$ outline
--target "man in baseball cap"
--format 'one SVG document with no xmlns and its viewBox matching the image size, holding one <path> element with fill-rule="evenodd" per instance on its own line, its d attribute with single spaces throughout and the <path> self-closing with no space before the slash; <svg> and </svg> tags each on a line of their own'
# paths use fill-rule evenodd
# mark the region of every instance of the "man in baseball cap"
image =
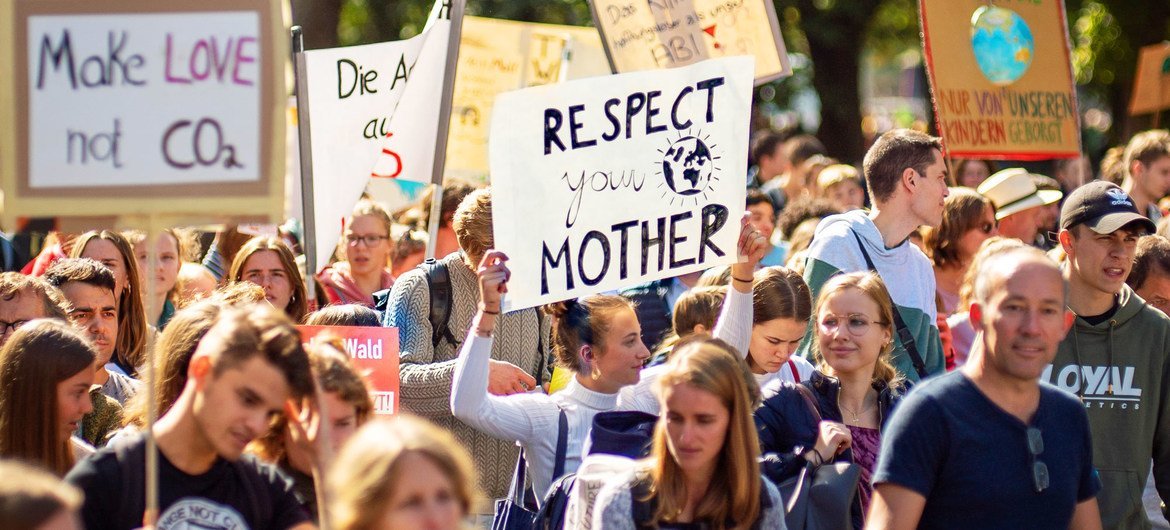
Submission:
<svg viewBox="0 0 1170 530">
<path fill-rule="evenodd" d="M 978 186 L 977 191 L 992 201 L 996 209 L 996 218 L 999 224 L 999 236 L 1016 238 L 1028 244 L 1035 244 L 1041 228 L 1043 211 L 1041 207 L 1053 204 L 1061 199 L 1062 193 L 1058 190 L 1039 190 L 1032 179 L 1032 174 L 1022 168 L 1009 168 L 997 172 Z"/>
<path fill-rule="evenodd" d="M 1059 241 L 1068 259 L 1063 272 L 1069 284 L 1068 306 L 1076 316 L 1073 329 L 1062 341 L 1052 364 L 1043 374 L 1041 379 L 1079 396 L 1087 410 L 1092 435 L 1093 459 L 1103 486 L 1098 498 L 1104 529 L 1150 529 L 1140 495 L 1152 462 L 1156 486 L 1162 501 L 1170 499 L 1170 421 L 1158 421 L 1170 414 L 1170 392 L 1163 391 L 1170 382 L 1170 319 L 1137 296 L 1125 283 L 1134 259 L 1138 237 L 1155 231 L 1155 224 L 1139 213 L 1133 200 L 1119 187 L 1106 181 L 1093 181 L 1071 192 L 1061 210 Z M 1025 339 L 1017 347 L 1028 348 Z"/>
</svg>

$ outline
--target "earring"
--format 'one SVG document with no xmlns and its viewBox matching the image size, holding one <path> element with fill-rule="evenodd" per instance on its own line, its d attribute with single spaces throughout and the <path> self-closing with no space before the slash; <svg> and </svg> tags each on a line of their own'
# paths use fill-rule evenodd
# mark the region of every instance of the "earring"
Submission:
<svg viewBox="0 0 1170 530">
<path fill-rule="evenodd" d="M 595 364 L 591 364 L 591 371 L 590 375 L 592 379 L 596 381 L 597 380 L 601 377 L 601 374 L 599 370 Z"/>
</svg>

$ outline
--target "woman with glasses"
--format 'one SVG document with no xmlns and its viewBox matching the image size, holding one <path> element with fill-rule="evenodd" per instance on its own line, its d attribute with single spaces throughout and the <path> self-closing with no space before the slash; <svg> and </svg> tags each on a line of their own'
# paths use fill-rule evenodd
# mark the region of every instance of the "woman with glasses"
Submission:
<svg viewBox="0 0 1170 530">
<path fill-rule="evenodd" d="M 773 481 L 779 482 L 798 474 L 807 462 L 818 464 L 837 461 L 852 461 L 862 468 L 859 491 L 852 515 L 855 528 L 861 528 L 872 491 L 871 476 L 876 465 L 882 426 L 909 387 L 890 363 L 895 327 L 893 320 L 894 307 L 885 285 L 873 271 L 837 275 L 824 285 L 818 299 L 814 318 L 817 370 L 802 384 L 784 383 L 774 393 L 766 392 L 763 404 L 755 413 L 761 448 L 766 457 L 765 471 Z"/>
<path fill-rule="evenodd" d="M 301 323 L 308 312 L 306 285 L 292 251 L 284 241 L 276 237 L 258 236 L 250 240 L 238 251 L 230 269 L 229 276 L 231 283 L 245 281 L 258 285 L 264 289 L 266 300 L 276 308 L 283 311 L 296 323 Z"/>
<path fill-rule="evenodd" d="M 945 201 L 942 222 L 938 228 L 928 228 L 924 238 L 926 252 L 934 266 L 937 296 L 942 304 L 939 314 L 944 317 L 964 309 L 958 307 L 960 289 L 965 274 L 975 254 L 984 240 L 996 235 L 998 230 L 994 207 L 990 200 L 970 188 L 953 188 Z"/>
<path fill-rule="evenodd" d="M 360 304 L 371 308 L 374 304 L 373 293 L 390 288 L 395 280 L 389 269 L 393 244 L 390 239 L 393 225 L 390 215 L 381 205 L 367 199 L 358 202 L 346 223 L 342 245 L 342 255 L 345 259 L 325 269 L 317 276 L 328 304 Z"/>
</svg>

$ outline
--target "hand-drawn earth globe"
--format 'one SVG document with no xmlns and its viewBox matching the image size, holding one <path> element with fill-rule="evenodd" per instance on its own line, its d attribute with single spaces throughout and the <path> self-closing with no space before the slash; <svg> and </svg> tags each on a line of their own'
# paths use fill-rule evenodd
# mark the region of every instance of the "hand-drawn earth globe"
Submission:
<svg viewBox="0 0 1170 530">
<path fill-rule="evenodd" d="M 978 66 L 985 77 L 994 84 L 1002 86 L 1013 83 L 1022 77 L 1029 67 L 1035 52 L 1035 44 L 1031 30 L 1021 16 L 1012 10 L 991 6 L 982 6 L 974 11 L 971 21 L 971 43 Z"/>
<path fill-rule="evenodd" d="M 687 136 L 674 141 L 666 152 L 663 159 L 663 171 L 667 184 L 674 192 L 685 196 L 694 195 L 702 192 L 707 186 L 711 178 L 713 170 L 712 156 L 709 149 L 704 142 L 694 136 Z"/>
</svg>

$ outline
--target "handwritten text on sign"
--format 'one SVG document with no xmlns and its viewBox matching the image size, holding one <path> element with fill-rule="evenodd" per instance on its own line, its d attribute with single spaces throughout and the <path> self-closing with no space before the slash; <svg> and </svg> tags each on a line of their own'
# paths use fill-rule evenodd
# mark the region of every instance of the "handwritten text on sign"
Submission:
<svg viewBox="0 0 1170 530">
<path fill-rule="evenodd" d="M 510 311 L 692 272 L 736 260 L 737 220 L 744 208 L 746 160 L 753 66 L 750 56 L 709 61 L 673 70 L 624 74 L 509 92 L 497 97 L 490 140 L 495 245 L 509 256 L 513 274 L 504 308 Z"/>
<path fill-rule="evenodd" d="M 353 364 L 369 384 L 371 397 L 374 403 L 375 414 L 389 415 L 394 414 L 397 409 L 399 385 L 399 349 L 397 328 L 356 327 L 346 326 L 297 326 L 304 341 L 308 343 L 314 342 L 319 337 L 331 336 L 339 338 L 344 342 L 346 351 L 350 356 Z"/>
<path fill-rule="evenodd" d="M 169 14 L 36 16 L 28 18 L 29 130 L 30 187 L 37 188 L 256 181 L 260 176 L 261 48 L 258 13 L 251 12 Z"/>
</svg>

